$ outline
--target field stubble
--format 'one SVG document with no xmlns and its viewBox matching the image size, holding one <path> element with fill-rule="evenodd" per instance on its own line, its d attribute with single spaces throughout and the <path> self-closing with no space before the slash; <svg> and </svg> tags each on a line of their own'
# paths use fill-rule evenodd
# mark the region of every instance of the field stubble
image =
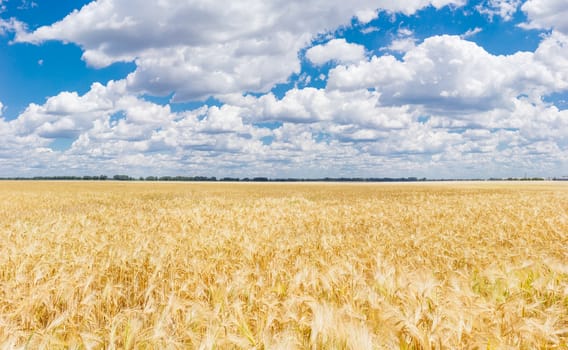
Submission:
<svg viewBox="0 0 568 350">
<path fill-rule="evenodd" d="M 175 348 L 359 349 L 382 348 L 421 349 L 462 348 L 568 348 L 568 186 L 557 183 L 341 184 L 284 184 L 1 182 L 0 187 L 0 348 L 156 349 Z"/>
</svg>

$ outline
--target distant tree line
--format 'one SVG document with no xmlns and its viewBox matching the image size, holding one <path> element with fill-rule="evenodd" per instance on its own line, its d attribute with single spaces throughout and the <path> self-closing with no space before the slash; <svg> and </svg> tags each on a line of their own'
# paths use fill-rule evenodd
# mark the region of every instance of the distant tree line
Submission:
<svg viewBox="0 0 568 350">
<path fill-rule="evenodd" d="M 0 178 L 0 180 L 44 180 L 87 181 L 105 181 L 109 180 L 120 181 L 163 181 L 172 182 L 176 181 L 183 182 L 197 182 L 201 181 L 216 182 L 407 182 L 430 181 L 483 181 L 487 180 L 492 181 L 541 181 L 548 180 L 542 177 L 504 178 L 494 178 L 484 179 L 480 178 L 464 179 L 432 179 L 412 177 L 402 177 L 398 178 L 384 177 L 372 177 L 368 178 L 358 177 L 342 177 L 336 178 L 332 177 L 318 178 L 279 178 L 257 177 L 247 177 L 243 178 L 235 177 L 226 177 L 218 178 L 214 176 L 158 176 L 136 177 L 118 174 L 111 177 L 106 175 L 90 176 L 46 176 L 24 177 L 8 177 Z M 548 179 L 553 181 L 568 181 L 568 177 L 561 177 Z"/>
<path fill-rule="evenodd" d="M 110 179 L 107 175 L 101 175 L 99 176 L 46 176 L 24 177 L 6 177 L 0 178 L 0 180 L 63 180 L 70 181 L 68 180 L 79 181 L 105 181 Z"/>
<path fill-rule="evenodd" d="M 195 181 L 217 181 L 217 177 L 195 176 L 163 176 L 159 177 L 155 176 L 149 176 L 147 177 L 141 177 L 137 179 L 140 181 L 180 181 L 184 182 Z M 113 177 L 116 180 L 136 180 L 131 178 L 126 179 L 123 175 L 119 175 L 121 178 Z"/>
<path fill-rule="evenodd" d="M 415 177 L 399 178 L 350 178 L 346 177 L 336 178 L 332 178 L 328 177 L 324 178 L 279 178 L 257 177 L 247 177 L 243 178 L 233 177 L 225 177 L 221 178 L 202 176 L 153 176 L 134 178 L 127 175 L 116 175 L 111 178 L 117 181 L 189 181 L 187 182 L 196 181 L 243 182 L 403 182 L 426 181 L 426 178 L 420 179 Z"/>
</svg>

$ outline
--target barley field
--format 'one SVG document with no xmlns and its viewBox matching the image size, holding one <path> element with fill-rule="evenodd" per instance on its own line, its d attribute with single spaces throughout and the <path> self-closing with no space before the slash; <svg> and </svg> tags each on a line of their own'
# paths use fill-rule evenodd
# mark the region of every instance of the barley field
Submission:
<svg viewBox="0 0 568 350">
<path fill-rule="evenodd" d="M 0 349 L 432 349 L 559 349 L 568 347 L 568 183 L 516 183 L 307 184 L 60 182 L 0 182 Z"/>
</svg>

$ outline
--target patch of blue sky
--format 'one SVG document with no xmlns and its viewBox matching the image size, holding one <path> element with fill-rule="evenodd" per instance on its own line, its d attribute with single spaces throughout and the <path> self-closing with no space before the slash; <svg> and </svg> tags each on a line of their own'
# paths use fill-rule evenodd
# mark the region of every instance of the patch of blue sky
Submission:
<svg viewBox="0 0 568 350">
<path fill-rule="evenodd" d="M 447 6 L 437 10 L 432 6 L 424 8 L 411 16 L 381 12 L 377 18 L 363 26 L 354 22 L 352 26 L 344 28 L 338 31 L 339 36 L 343 37 L 349 42 L 364 45 L 368 53 L 380 56 L 386 53 L 385 48 L 405 31 L 420 43 L 426 38 L 437 35 L 455 35 L 462 36 L 467 33 L 472 34 L 465 38 L 476 43 L 490 53 L 496 55 L 506 55 L 521 51 L 534 51 L 538 46 L 541 40 L 542 31 L 524 29 L 519 27 L 520 23 L 526 22 L 526 16 L 522 11 L 518 10 L 509 22 L 496 15 L 491 21 L 487 16 L 478 12 L 475 8 L 478 2 L 471 2 L 464 7 L 456 8 Z"/>
<path fill-rule="evenodd" d="M 398 29 L 410 30 L 414 38 L 420 42 L 427 38 L 437 35 L 457 35 L 462 36 L 469 32 L 471 35 L 464 38 L 476 43 L 490 53 L 494 55 L 508 55 L 520 51 L 534 51 L 541 40 L 541 31 L 520 29 L 519 24 L 527 20 L 525 14 L 521 11 L 517 11 L 512 19 L 507 21 L 498 16 L 494 16 L 491 20 L 485 15 L 478 12 L 475 8 L 479 3 L 470 1 L 466 6 L 460 8 L 444 7 L 438 10 L 433 7 L 427 7 L 411 16 L 396 14 L 396 21 L 392 23 L 381 16 L 369 25 L 379 27 L 385 26 L 385 30 L 379 30 L 377 34 L 384 32 L 394 40 L 398 34 Z M 379 47 L 386 46 L 382 40 Z"/>
<path fill-rule="evenodd" d="M 319 132 L 313 133 L 312 136 L 314 140 L 318 143 L 330 143 L 332 139 L 332 136 L 328 133 L 320 131 Z"/>
<path fill-rule="evenodd" d="M 48 97 L 56 95 L 62 91 L 75 91 L 80 94 L 86 93 L 93 82 L 99 82 L 105 84 L 110 80 L 122 79 L 135 69 L 135 63 L 117 63 L 102 69 L 97 69 L 89 67 L 81 60 L 82 52 L 81 48 L 75 45 L 58 42 L 46 42 L 39 45 L 10 43 L 14 38 L 14 33 L 5 33 L 0 39 L 0 100 L 6 107 L 3 113 L 4 118 L 8 120 L 16 118 L 30 103 L 43 104 Z M 4 2 L 7 10 L 0 15 L 3 19 L 14 18 L 27 24 L 28 30 L 33 30 L 43 25 L 48 25 L 60 20 L 75 9 L 79 9 L 91 1 L 79 0 L 75 1 L 63 0 L 56 1 L 38 0 L 30 1 L 15 0 Z"/>
<path fill-rule="evenodd" d="M 281 99 L 285 96 L 286 92 L 294 88 L 295 84 L 294 80 L 293 82 L 294 74 L 289 81 L 285 83 L 276 84 L 270 91 L 276 98 Z M 255 96 L 260 96 L 263 94 L 258 94 Z"/>
<path fill-rule="evenodd" d="M 0 75 L 2 79 L 0 83 L 0 101 L 4 102 L 7 107 L 4 114 L 7 119 L 12 119 L 18 116 L 30 103 L 43 104 L 48 97 L 53 96 L 62 91 L 76 91 L 79 95 L 88 92 L 93 82 L 98 82 L 105 84 L 110 80 L 122 79 L 136 68 L 134 63 L 117 63 L 102 69 L 89 68 L 81 58 L 82 52 L 80 48 L 75 45 L 66 45 L 59 42 L 47 42 L 38 46 L 27 44 L 10 45 L 5 41 L 0 41 Z"/>
<path fill-rule="evenodd" d="M 353 19 L 350 26 L 344 26 L 327 35 L 320 35 L 307 47 L 298 53 L 301 60 L 301 73 L 292 75 L 287 83 L 278 84 L 270 91 L 279 99 L 283 98 L 288 90 L 295 88 L 311 87 L 320 89 L 325 88 L 327 75 L 331 69 L 337 66 L 338 62 L 331 62 L 321 65 L 315 65 L 305 58 L 305 51 L 313 46 L 325 43 L 334 38 L 343 38 L 348 42 L 365 46 L 367 56 L 381 56 L 387 54 L 393 55 L 399 59 L 403 58 L 403 53 L 390 51 L 386 49 L 393 41 L 406 37 L 416 39 L 416 44 L 420 44 L 424 39 L 437 35 L 454 35 L 461 36 L 465 39 L 474 42 L 493 55 L 509 55 L 521 51 L 534 51 L 542 39 L 542 31 L 522 29 L 519 25 L 527 20 L 523 12 L 518 10 L 511 20 L 507 21 L 496 15 L 490 20 L 487 15 L 479 13 L 475 8 L 478 4 L 473 1 L 463 7 L 455 8 L 446 6 L 438 10 L 431 6 L 419 11 L 411 16 L 381 12 L 377 18 L 364 25 Z"/>
<path fill-rule="evenodd" d="M 165 96 L 156 96 L 147 94 L 143 94 L 141 98 L 149 102 L 163 106 L 169 105 L 172 112 L 177 113 L 181 112 L 194 110 L 204 106 L 212 107 L 213 106 L 220 107 L 224 104 L 221 101 L 213 97 L 209 97 L 205 100 L 190 101 L 184 102 L 172 102 L 173 97 L 175 93 L 173 92 Z"/>
<path fill-rule="evenodd" d="M 268 135 L 270 136 L 265 136 L 260 138 L 260 139 L 264 146 L 265 145 L 270 145 L 272 144 L 274 140 L 274 136 Z"/>
<path fill-rule="evenodd" d="M 174 94 L 175 93 L 171 93 L 165 96 L 157 96 L 146 94 L 144 94 L 140 97 L 146 101 L 163 106 L 170 104 L 170 102 Z"/>
<path fill-rule="evenodd" d="M 71 148 L 71 147 L 74 141 L 75 143 L 76 138 L 56 138 L 50 143 L 49 148 L 50 148 L 54 151 L 65 151 Z"/>
<path fill-rule="evenodd" d="M 559 110 L 564 110 L 568 109 L 568 92 L 563 92 L 559 93 L 554 93 L 543 97 L 543 100 L 548 103 L 554 104 Z"/>
<path fill-rule="evenodd" d="M 500 131 L 504 131 L 517 132 L 521 130 L 518 128 L 490 128 L 492 129 L 488 129 L 493 133 Z"/>
<path fill-rule="evenodd" d="M 109 121 L 111 125 L 115 125 L 116 124 L 121 120 L 126 119 L 126 113 L 125 115 L 124 111 L 120 111 L 113 114 L 109 117 Z"/>
<path fill-rule="evenodd" d="M 28 29 L 33 30 L 44 25 L 49 25 L 62 19 L 74 10 L 78 10 L 93 0 L 32 0 L 12 0 L 2 3 L 6 6 L 6 10 L 2 15 L 3 18 L 9 18 L 13 17 L 27 24 Z"/>
<path fill-rule="evenodd" d="M 209 107 L 214 107 L 212 106 L 220 107 L 224 104 L 217 99 L 213 97 L 209 97 L 204 101 L 191 101 L 180 103 L 171 103 L 170 106 L 172 112 L 180 112 L 198 109 L 199 108 L 205 105 Z"/>
<path fill-rule="evenodd" d="M 315 39 L 313 45 L 327 42 L 331 38 L 344 38 L 349 42 L 365 46 L 368 55 L 394 54 L 400 59 L 401 53 L 387 52 L 384 48 L 397 38 L 401 29 L 407 30 L 419 42 L 430 36 L 443 34 L 460 35 L 477 28 L 484 29 L 468 38 L 493 54 L 509 54 L 519 51 L 528 51 L 536 49 L 541 38 L 542 32 L 519 28 L 518 24 L 527 20 L 521 10 L 516 13 L 511 21 L 505 21 L 496 15 L 491 21 L 484 15 L 475 10 L 476 2 L 471 2 L 463 8 L 444 7 L 438 10 L 433 7 L 428 7 L 411 16 L 381 12 L 376 19 L 364 25 L 355 20 L 348 26 L 341 27 L 329 35 L 322 35 Z M 0 38 L 0 74 L 3 78 L 0 84 L 0 99 L 6 106 L 4 113 L 5 118 L 12 119 L 18 116 L 30 102 L 42 104 L 47 97 L 55 95 L 58 91 L 76 91 L 80 94 L 87 92 L 91 84 L 96 81 L 104 84 L 110 80 L 122 79 L 136 68 L 134 63 L 117 63 L 103 69 L 89 68 L 81 59 L 82 52 L 79 47 L 58 42 L 48 42 L 38 46 L 26 44 L 8 45 L 9 38 Z M 79 9 L 90 1 L 49 1 L 36 1 L 37 7 L 31 7 L 30 2 L 24 11 L 20 0 L 7 2 L 7 11 L 1 15 L 5 18 L 15 17 L 27 23 L 31 29 L 60 20 L 74 9 Z M 321 89 L 325 88 L 328 72 L 338 63 L 332 62 L 319 66 L 312 65 L 304 56 L 307 47 L 298 54 L 301 58 L 301 72 L 290 76 L 288 82 L 276 85 L 270 90 L 279 99 L 283 98 L 287 91 L 295 87 L 300 88 L 311 87 Z M 185 103 L 172 103 L 171 107 L 174 112 L 196 109 L 204 105 L 211 106 L 220 106 L 221 102 L 213 98 L 203 101 L 196 101 Z M 172 95 L 164 97 L 154 96 L 144 96 L 145 99 L 162 105 L 169 105 Z M 264 93 L 252 94 L 258 96 Z"/>
<path fill-rule="evenodd" d="M 261 122 L 253 123 L 252 125 L 257 128 L 264 128 L 268 129 L 273 130 L 277 129 L 283 126 L 283 123 L 279 121 L 270 121 L 266 122 Z"/>
</svg>

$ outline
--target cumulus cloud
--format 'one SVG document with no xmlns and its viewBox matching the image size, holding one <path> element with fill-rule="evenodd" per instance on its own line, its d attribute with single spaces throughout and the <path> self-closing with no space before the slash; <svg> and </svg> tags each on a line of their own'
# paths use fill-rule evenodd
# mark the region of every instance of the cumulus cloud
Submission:
<svg viewBox="0 0 568 350">
<path fill-rule="evenodd" d="M 333 39 L 324 44 L 315 46 L 306 51 L 306 58 L 316 65 L 322 65 L 330 61 L 342 63 L 355 63 L 365 59 L 365 48 L 360 45 L 349 43 L 347 43 L 345 39 Z"/>
<path fill-rule="evenodd" d="M 528 23 L 522 24 L 521 26 L 528 29 L 554 29 L 568 35 L 568 21 L 565 20 L 568 18 L 568 2 L 561 0 L 528 0 L 523 4 L 521 8 L 526 14 L 529 20 Z"/>
<path fill-rule="evenodd" d="M 416 0 L 403 2 L 359 0 L 353 2 L 313 0 L 300 3 L 292 2 L 249 0 L 230 4 L 201 0 L 182 2 L 169 0 L 139 3 L 125 0 L 101 0 L 91 2 L 53 25 L 41 27 L 32 32 L 18 31 L 15 42 L 40 43 L 50 39 L 76 43 L 84 49 L 83 58 L 88 64 L 97 67 L 104 67 L 116 62 L 135 61 L 138 69 L 127 78 L 130 91 L 155 95 L 166 95 L 175 91 L 175 101 L 199 99 L 212 95 L 250 91 L 265 92 L 277 83 L 286 82 L 291 73 L 298 73 L 300 68 L 297 52 L 311 41 L 315 35 L 332 30 L 348 23 L 353 16 L 357 16 L 364 23 L 377 16 L 377 9 L 410 13 L 429 5 L 440 7 L 450 4 L 462 5 L 462 0 Z"/>
<path fill-rule="evenodd" d="M 403 128 L 408 126 L 416 116 L 405 106 L 401 107 L 381 106 L 379 102 L 379 94 L 365 90 L 359 90 L 348 92 L 309 88 L 289 90 L 282 99 L 277 99 L 272 93 L 257 98 L 250 96 L 232 99 L 229 103 L 246 110 L 247 122 L 258 122 L 275 121 L 298 124 L 314 124 L 321 123 L 327 125 L 341 125 L 357 129 L 375 129 L 386 130 Z"/>
<path fill-rule="evenodd" d="M 104 127 L 105 132 L 90 130 L 88 148 L 74 150 L 79 154 L 98 149 L 101 155 L 116 157 L 144 152 L 155 162 L 156 158 L 147 154 L 152 150 L 171 159 L 182 158 L 188 153 L 209 159 L 214 156 L 222 168 L 230 169 L 232 162 L 253 162 L 260 167 L 279 162 L 279 170 L 282 163 L 306 169 L 310 166 L 321 166 L 339 157 L 354 157 L 344 161 L 354 169 L 365 169 L 365 161 L 385 157 L 394 168 L 416 172 L 422 167 L 440 165 L 452 169 L 451 163 L 464 158 L 466 164 L 483 167 L 494 163 L 495 159 L 538 162 L 538 157 L 545 155 L 551 159 L 551 168 L 561 158 L 560 154 L 566 149 L 566 113 L 541 102 L 536 104 L 525 98 L 513 99 L 513 108 L 476 112 L 471 112 L 468 120 L 460 120 L 448 115 L 432 115 L 428 122 L 420 122 L 419 117 L 424 111 L 417 106 L 391 107 L 379 105 L 378 94 L 364 90 L 345 92 L 306 88 L 290 90 L 282 99 L 276 99 L 273 95 L 234 97 L 222 107 L 204 107 L 196 111 L 179 114 L 166 126 L 135 139 L 117 139 L 119 125 Z M 272 130 L 254 125 L 271 121 L 280 121 L 283 125 Z M 273 139 L 269 145 L 263 144 L 260 139 L 267 136 Z M 125 120 L 123 127 L 141 128 Z M 103 143 L 100 134 L 110 135 Z M 226 154 L 233 154 L 230 161 Z M 457 133 L 452 130 L 464 130 Z"/>
<path fill-rule="evenodd" d="M 407 52 L 415 48 L 416 44 L 416 39 L 412 37 L 406 37 L 402 38 L 399 38 L 392 41 L 392 42 L 386 49 L 394 52 L 403 53 Z"/>
<path fill-rule="evenodd" d="M 198 158 L 218 157 L 230 153 L 242 153 L 245 158 L 253 155 L 264 147 L 261 138 L 273 134 L 269 129 L 255 128 L 249 123 L 245 125 L 241 115 L 243 111 L 239 106 L 203 107 L 193 111 L 173 113 L 168 105 L 162 106 L 125 93 L 125 82 L 111 82 L 107 85 L 93 84 L 90 91 L 83 95 L 70 92 L 64 92 L 47 100 L 43 105 L 32 104 L 15 120 L 0 123 L 0 134 L 11 146 L 12 151 L 19 149 L 19 144 L 26 145 L 28 149 L 22 155 L 38 161 L 34 171 L 55 171 L 50 166 L 51 162 L 66 162 L 85 172 L 94 171 L 98 168 L 137 171 L 145 170 L 154 174 L 158 168 L 174 170 L 192 163 L 213 167 L 215 161 L 209 160 L 199 163 Z M 73 143 L 68 150 L 59 151 L 50 149 L 52 141 L 61 138 L 73 139 Z M 7 150 L 4 154 L 0 149 L 0 163 L 5 165 L 12 164 L 12 157 Z M 31 141 L 37 148 L 29 148 Z"/>
<path fill-rule="evenodd" d="M 545 174 L 568 170 L 568 112 L 542 101 L 545 95 L 568 90 L 568 40 L 559 23 L 547 24 L 540 16 L 529 15 L 531 25 L 556 28 L 543 38 L 537 50 L 496 57 L 466 38 L 476 33 L 475 29 L 461 36 L 434 36 L 417 44 L 411 31 L 401 29 L 388 49 L 404 54 L 396 57 L 383 50 L 379 56 L 366 57 L 364 47 L 337 38 L 306 50 L 306 58 L 318 66 L 332 60 L 340 65 L 330 70 L 326 86 L 308 87 L 310 77 L 303 74 L 300 84 L 281 95 L 268 92 L 277 82 L 287 81 L 292 73 L 302 73 L 298 53 L 316 38 L 349 23 L 354 15 L 365 24 L 382 11 L 412 13 L 425 6 L 463 5 L 465 1 L 436 0 L 331 2 L 316 0 L 300 3 L 276 1 L 248 1 L 228 5 L 205 1 L 184 2 L 158 1 L 142 6 L 127 0 L 101 0 L 92 2 L 59 22 L 30 33 L 5 24 L 4 29 L 16 32 L 16 41 L 39 43 L 50 39 L 77 43 L 83 48 L 85 61 L 94 66 L 104 66 L 121 61 L 135 61 L 137 70 L 122 80 L 92 85 L 88 93 L 62 92 L 40 104 L 31 104 L 16 120 L 0 120 L 0 176 L 2 169 L 19 169 L 21 175 L 61 174 L 60 164 L 68 164 L 75 174 L 122 173 L 141 175 L 196 174 L 226 176 L 385 176 L 471 177 L 476 175 L 515 176 L 519 167 L 539 169 Z M 176 112 L 169 107 L 145 100 L 141 94 L 168 95 L 174 92 L 176 102 L 216 95 L 221 104 Z M 514 13 L 506 9 L 516 1 L 488 1 L 503 18 Z M 69 149 L 61 149 L 51 144 L 62 137 L 73 141 Z"/>
<path fill-rule="evenodd" d="M 565 66 L 568 53 L 567 38 L 559 34 L 554 34 L 544 40 L 535 53 L 521 52 L 507 56 L 496 56 L 489 53 L 475 43 L 464 40 L 456 36 L 437 36 L 429 38 L 415 48 L 409 51 L 399 60 L 389 55 L 378 57 L 372 57 L 369 61 L 349 66 L 339 66 L 329 72 L 328 89 L 351 90 L 365 88 L 374 88 L 381 93 L 381 100 L 385 103 L 421 105 L 432 111 L 443 111 L 454 114 L 460 111 L 478 111 L 496 108 L 511 108 L 511 100 L 519 95 L 524 94 L 536 100 L 550 92 L 566 90 L 568 81 Z"/>
<path fill-rule="evenodd" d="M 26 25 L 22 22 L 14 18 L 11 18 L 7 20 L 0 18 L 0 35 L 5 35 L 5 34 L 10 32 L 21 33 L 25 32 L 26 28 Z"/>
<path fill-rule="evenodd" d="M 181 102 L 189 100 L 204 99 L 208 96 L 246 91 L 269 91 L 277 82 L 286 82 L 291 73 L 300 71 L 300 64 L 295 50 L 298 45 L 292 37 L 274 38 L 279 43 L 272 43 L 268 40 L 261 42 L 257 41 L 252 43 L 238 42 L 231 42 L 218 45 L 214 48 L 196 48 L 192 47 L 166 48 L 155 51 L 136 60 L 137 69 L 127 77 L 128 89 L 134 92 L 163 96 L 175 91 L 173 102 Z M 263 46 L 268 50 L 263 51 Z"/>
<path fill-rule="evenodd" d="M 120 99 L 124 90 L 124 84 L 118 84 L 111 82 L 106 86 L 96 83 L 92 85 L 90 91 L 81 97 L 75 92 L 63 92 L 48 99 L 45 104 L 39 105 L 32 103 L 26 109 L 17 119 L 11 122 L 19 135 L 30 134 L 34 133 L 44 138 L 74 137 L 91 127 L 94 120 L 105 116 L 114 111 L 116 102 Z"/>
<path fill-rule="evenodd" d="M 414 32 L 406 28 L 399 28 L 396 35 L 391 44 L 386 47 L 382 48 L 381 51 L 391 51 L 397 53 L 404 53 L 413 49 L 416 45 L 417 40 L 414 36 Z"/>
<path fill-rule="evenodd" d="M 550 85 L 550 89 L 549 92 L 564 91 L 568 89 L 568 36 L 560 33 L 561 32 L 553 32 L 549 35 L 545 36 L 534 54 L 535 61 L 545 67 L 548 72 L 547 73 L 552 76 L 554 83 Z"/>
<path fill-rule="evenodd" d="M 227 96 L 223 106 L 201 107 L 191 111 L 173 112 L 168 107 L 155 104 L 121 92 L 124 87 L 114 82 L 104 86 L 97 83 L 86 95 L 62 93 L 43 104 L 28 108 L 20 118 L 7 122 L 0 119 L 0 136 L 12 145 L 9 150 L 0 148 L 0 165 L 15 166 L 14 150 L 21 150 L 21 155 L 30 160 L 22 173 L 61 173 L 53 164 L 70 164 L 78 171 L 88 174 L 98 173 L 100 169 L 136 175 L 161 174 L 210 174 L 214 168 L 217 176 L 249 176 L 253 173 L 269 176 L 325 176 L 331 173 L 348 176 L 399 176 L 405 174 L 432 176 L 432 168 L 445 169 L 436 176 L 469 176 L 490 166 L 499 168 L 493 175 L 511 176 L 515 162 L 552 171 L 566 160 L 568 132 L 568 112 L 542 102 L 535 103 L 524 97 L 514 98 L 512 108 L 472 112 L 468 119 L 457 119 L 453 116 L 432 113 L 427 120 L 420 119 L 425 111 L 418 105 L 391 106 L 380 104 L 380 93 L 366 90 L 344 91 L 308 88 L 290 90 L 281 100 L 270 94 L 261 96 L 241 95 Z M 61 137 L 72 137 L 75 141 L 68 150 L 50 150 L 50 144 L 56 134 Z M 276 121 L 280 124 L 270 128 L 262 125 Z M 29 148 L 31 142 L 37 147 Z"/>
<path fill-rule="evenodd" d="M 512 19 L 514 14 L 518 11 L 518 9 L 522 2 L 521 0 L 488 0 L 475 7 L 479 12 L 488 16 L 492 20 L 494 16 L 500 16 L 503 20 L 508 21 Z"/>
</svg>

